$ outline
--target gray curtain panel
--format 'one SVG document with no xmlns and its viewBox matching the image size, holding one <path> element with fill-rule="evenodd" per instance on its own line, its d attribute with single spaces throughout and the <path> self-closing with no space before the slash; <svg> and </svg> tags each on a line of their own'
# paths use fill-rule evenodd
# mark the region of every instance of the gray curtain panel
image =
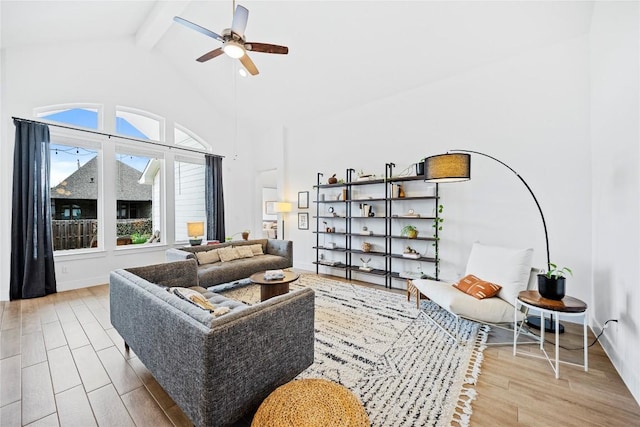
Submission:
<svg viewBox="0 0 640 427">
<path fill-rule="evenodd" d="M 224 197 L 223 194 L 222 169 L 222 158 L 217 156 L 205 155 L 206 163 L 206 167 L 205 178 L 206 182 L 205 186 L 207 227 L 207 240 L 219 240 L 221 243 L 225 241 Z"/>
<path fill-rule="evenodd" d="M 12 234 L 10 296 L 10 300 L 39 297 L 56 292 L 56 283 L 53 252 L 49 170 L 50 172 L 50 138 L 48 125 L 15 119 L 14 124 L 16 128 L 13 173 L 12 214 Z"/>
</svg>

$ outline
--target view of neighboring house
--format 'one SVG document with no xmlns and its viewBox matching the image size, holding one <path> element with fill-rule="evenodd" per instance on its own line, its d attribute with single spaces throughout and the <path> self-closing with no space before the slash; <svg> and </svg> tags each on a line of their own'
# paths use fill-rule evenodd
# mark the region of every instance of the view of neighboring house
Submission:
<svg viewBox="0 0 640 427">
<path fill-rule="evenodd" d="M 84 219 L 96 219 L 98 194 L 97 176 L 97 159 L 93 158 L 73 173 L 51 190 L 52 214 L 54 220 Z M 142 172 L 118 160 L 117 213 L 117 219 L 124 219 L 151 218 L 152 202 L 152 190 L 151 185 L 139 183 Z"/>
<path fill-rule="evenodd" d="M 66 249 L 73 249 L 96 246 L 98 193 L 97 170 L 97 158 L 95 157 L 79 168 L 56 186 L 51 189 L 51 201 L 53 225 L 54 244 L 55 250 Z M 151 220 L 153 207 L 152 198 L 152 186 L 141 182 L 142 172 L 118 160 L 117 165 L 117 203 L 116 210 L 119 223 L 126 223 L 130 220 L 144 220 L 148 225 L 143 226 L 146 232 L 151 232 Z M 119 229 L 118 235 L 130 234 Z M 74 221 L 73 226 L 69 221 Z"/>
</svg>

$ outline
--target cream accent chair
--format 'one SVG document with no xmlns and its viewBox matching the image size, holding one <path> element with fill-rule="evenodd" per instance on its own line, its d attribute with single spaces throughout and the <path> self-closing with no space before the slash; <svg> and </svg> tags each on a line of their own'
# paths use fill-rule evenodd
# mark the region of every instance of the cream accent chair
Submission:
<svg viewBox="0 0 640 427">
<path fill-rule="evenodd" d="M 409 301 L 412 293 L 416 296 L 416 302 L 418 310 L 421 297 L 425 297 L 455 317 L 455 330 L 452 332 L 439 323 L 426 311 L 427 317 L 458 343 L 459 338 L 460 318 L 505 328 L 505 324 L 513 324 L 514 318 L 514 305 L 519 292 L 530 288 L 535 289 L 536 276 L 540 270 L 531 269 L 533 249 L 515 249 L 483 245 L 479 243 L 473 244 L 466 268 L 465 275 L 472 274 L 483 280 L 498 284 L 503 287 L 496 297 L 478 299 L 459 290 L 450 283 L 426 279 L 416 279 L 407 284 L 407 296 Z M 525 317 L 523 312 L 518 312 L 518 322 L 522 321 Z"/>
</svg>

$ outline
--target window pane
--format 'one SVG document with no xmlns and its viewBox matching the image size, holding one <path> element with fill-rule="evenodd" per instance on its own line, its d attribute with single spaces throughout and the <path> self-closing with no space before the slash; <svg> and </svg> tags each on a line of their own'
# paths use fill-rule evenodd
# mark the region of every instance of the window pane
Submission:
<svg viewBox="0 0 640 427">
<path fill-rule="evenodd" d="M 38 112 L 38 117 L 49 120 L 92 129 L 98 129 L 98 110 L 89 108 L 72 108 L 68 109 L 64 109 L 39 113 Z"/>
<path fill-rule="evenodd" d="M 54 251 L 96 247 L 98 243 L 97 238 L 98 218 L 97 214 L 98 188 L 98 154 L 96 150 L 55 143 L 51 143 L 51 167 L 50 172 L 52 216 L 52 230 L 54 245 Z"/>
<path fill-rule="evenodd" d="M 195 139 L 186 133 L 177 128 L 174 128 L 174 140 L 176 145 L 193 148 L 198 149 L 206 149 L 206 147 Z"/>
<path fill-rule="evenodd" d="M 160 141 L 160 134 L 161 124 L 159 120 L 143 115 L 128 111 L 118 110 L 116 112 L 116 132 L 117 134 L 129 136 L 142 139 L 146 139 Z"/>
<path fill-rule="evenodd" d="M 206 221 L 205 206 L 205 165 L 184 161 L 175 161 L 175 241 L 186 241 L 190 238 L 187 234 L 187 222 Z M 206 240 L 206 235 L 200 237 Z"/>
<path fill-rule="evenodd" d="M 160 228 L 159 217 L 155 224 L 153 219 L 154 207 L 153 196 L 155 188 L 159 189 L 161 170 L 158 166 L 159 161 L 154 158 L 119 152 L 116 155 L 116 187 L 117 245 L 141 244 L 158 242 L 154 233 Z"/>
</svg>

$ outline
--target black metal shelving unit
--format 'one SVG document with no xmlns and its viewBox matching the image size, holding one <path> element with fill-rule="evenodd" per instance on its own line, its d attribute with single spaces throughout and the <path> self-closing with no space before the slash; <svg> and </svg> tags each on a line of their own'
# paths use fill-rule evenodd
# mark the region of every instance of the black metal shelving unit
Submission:
<svg viewBox="0 0 640 427">
<path fill-rule="evenodd" d="M 384 287 L 393 288 L 393 280 L 407 280 L 394 270 L 394 260 L 426 262 L 434 264 L 435 280 L 439 277 L 438 225 L 439 211 L 438 207 L 439 193 L 438 184 L 435 184 L 435 196 L 425 196 L 392 197 L 390 184 L 398 184 L 424 181 L 423 176 L 393 177 L 394 163 L 386 163 L 385 168 L 385 178 L 360 181 L 353 181 L 355 169 L 346 169 L 346 182 L 326 185 L 321 183 L 322 173 L 317 173 L 315 208 L 316 229 L 312 232 L 316 233 L 316 243 L 313 247 L 316 252 L 316 274 L 322 266 L 343 271 L 345 279 L 352 279 L 352 272 L 384 278 Z M 392 234 L 392 221 L 404 219 L 425 222 L 431 221 L 435 225 L 433 235 L 413 238 Z M 398 240 L 434 242 L 436 257 L 421 256 L 417 258 L 408 258 L 392 251 L 393 242 Z M 394 202 L 433 200 L 435 215 L 410 217 L 394 214 Z M 384 202 L 384 214 L 371 217 L 353 216 L 354 205 L 370 202 Z M 383 241 L 384 250 L 366 252 L 352 247 L 353 237 L 366 237 Z M 360 257 L 364 255 L 384 258 L 384 269 L 361 270 L 359 266 L 353 264 L 353 255 Z M 384 184 L 384 197 L 352 198 L 354 188 Z M 367 234 L 354 232 L 354 221 L 375 223 L 384 220 L 384 234 Z M 327 200 L 321 196 L 326 189 L 343 189 L 341 194 L 347 196 L 331 200 Z M 337 236 L 344 236 L 343 244 L 335 247 L 325 247 L 326 235 Z M 321 207 L 328 205 L 340 207 L 345 215 L 332 215 L 321 214 Z M 327 261 L 322 255 L 326 252 L 340 254 L 340 261 Z M 320 225 L 325 223 L 340 224 L 340 231 L 327 231 L 327 227 Z M 319 241 L 323 235 L 323 244 Z"/>
</svg>

